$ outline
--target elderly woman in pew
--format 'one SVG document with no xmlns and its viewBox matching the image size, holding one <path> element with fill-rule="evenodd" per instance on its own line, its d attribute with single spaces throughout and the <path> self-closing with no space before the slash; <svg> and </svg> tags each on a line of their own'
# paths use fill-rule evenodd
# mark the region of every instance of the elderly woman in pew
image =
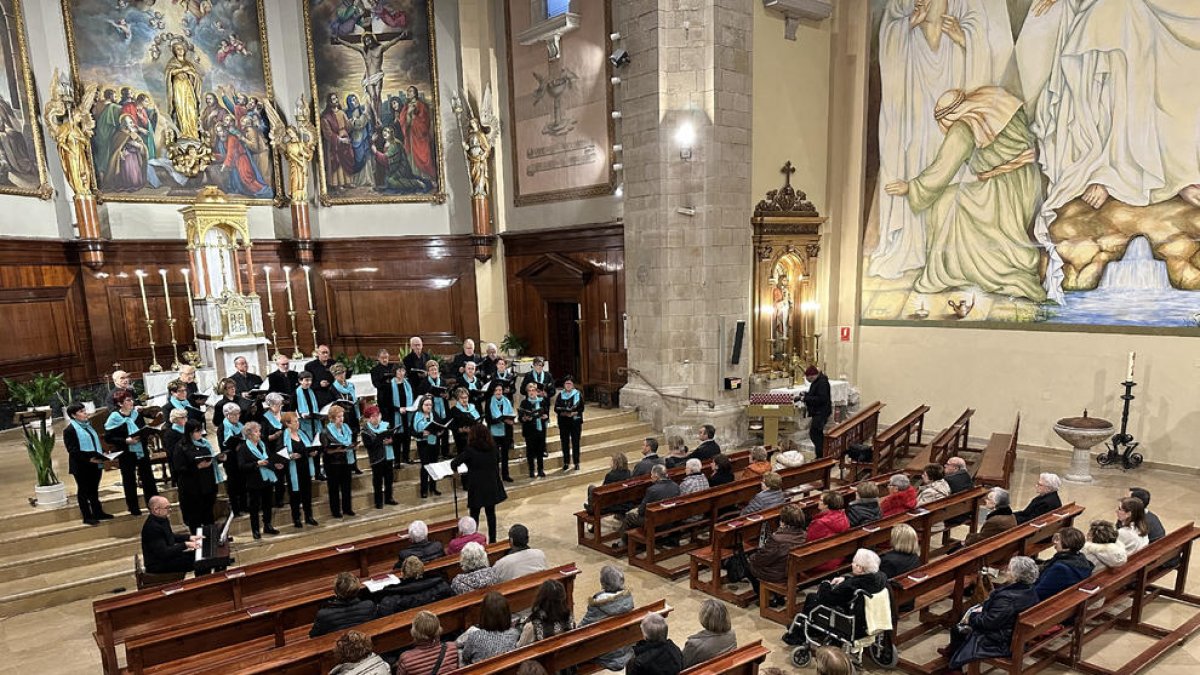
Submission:
<svg viewBox="0 0 1200 675">
<path fill-rule="evenodd" d="M 817 506 L 818 511 L 807 529 L 806 538 L 809 543 L 845 532 L 850 529 L 849 521 L 844 510 L 844 497 L 836 491 L 828 491 L 822 494 Z M 844 559 L 829 561 L 812 570 L 817 574 L 832 572 L 844 564 Z"/>
<path fill-rule="evenodd" d="M 1061 507 L 1062 503 L 1058 492 L 1061 486 L 1061 480 L 1055 473 L 1040 473 L 1036 487 L 1036 495 L 1023 510 L 1014 513 L 1017 523 L 1022 524 Z"/>
<path fill-rule="evenodd" d="M 1094 566 L 1081 552 L 1085 542 L 1085 537 L 1081 531 L 1073 527 L 1066 527 L 1053 535 L 1054 555 L 1041 565 L 1041 571 L 1034 589 L 1038 596 L 1039 601 L 1045 600 L 1061 591 L 1078 583 L 1092 574 Z"/>
<path fill-rule="evenodd" d="M 888 494 L 884 496 L 881 502 L 882 517 L 888 517 L 913 510 L 917 503 L 917 492 L 906 475 L 896 474 L 889 479 L 888 486 Z"/>
<path fill-rule="evenodd" d="M 431 612 L 421 611 L 414 617 L 411 634 L 415 645 L 401 654 L 396 666 L 396 675 L 438 675 L 459 669 L 459 652 L 455 642 L 444 642 L 440 641 L 442 630 L 438 617 Z"/>
<path fill-rule="evenodd" d="M 451 587 L 456 596 L 495 585 L 501 581 L 494 569 L 490 567 L 486 551 L 482 545 L 476 542 L 470 542 L 463 549 L 460 556 L 460 565 L 462 572 L 453 578 Z"/>
<path fill-rule="evenodd" d="M 922 473 L 921 489 L 918 493 L 916 505 L 920 506 L 949 497 L 952 493 L 951 489 L 944 477 L 944 466 L 934 463 L 930 463 L 925 466 Z"/>
<path fill-rule="evenodd" d="M 625 587 L 625 578 L 620 569 L 612 565 L 604 565 L 600 572 L 600 582 L 601 590 L 589 598 L 586 612 L 579 623 L 580 627 L 614 616 L 630 612 L 635 608 L 631 594 Z M 609 670 L 616 671 L 623 670 L 633 654 L 631 647 L 625 646 L 596 658 L 596 662 Z"/>
<path fill-rule="evenodd" d="M 338 664 L 330 671 L 330 675 L 388 675 L 392 672 L 390 665 L 378 655 L 374 653 L 372 636 L 356 631 L 348 631 L 337 640 L 333 652 Z"/>
<path fill-rule="evenodd" d="M 688 637 L 682 650 L 683 660 L 682 668 L 686 669 L 737 648 L 737 639 L 725 604 L 718 600 L 709 598 L 702 603 L 699 617 L 702 630 Z"/>
<path fill-rule="evenodd" d="M 315 637 L 343 630 L 371 620 L 375 616 L 376 606 L 372 600 L 361 597 L 361 585 L 359 580 L 352 572 L 340 572 L 334 582 L 334 599 L 318 609 L 309 637 Z"/>
<path fill-rule="evenodd" d="M 1117 528 L 1110 522 L 1095 519 L 1090 525 L 1087 540 L 1081 552 L 1094 566 L 1094 572 L 1098 573 L 1108 569 L 1121 567 L 1126 564 L 1128 555 L 1123 544 L 1118 541 L 1119 536 Z"/>
<path fill-rule="evenodd" d="M 890 550 L 880 555 L 880 571 L 889 579 L 895 578 L 912 570 L 921 565 L 919 540 L 916 532 L 910 525 L 901 523 L 893 527 L 890 536 Z"/>
<path fill-rule="evenodd" d="M 860 590 L 867 595 L 875 595 L 886 588 L 888 579 L 880 570 L 880 557 L 871 550 L 860 548 L 855 553 L 851 566 L 851 574 L 824 581 L 818 587 L 817 591 L 806 595 L 802 613 L 806 618 L 818 606 L 830 607 L 839 612 L 855 616 L 855 625 L 860 628 L 858 637 L 865 635 L 866 619 L 866 602 L 856 602 L 856 595 Z M 785 635 L 784 641 L 789 644 L 802 644 L 805 639 L 802 630 L 798 627 Z"/>
<path fill-rule="evenodd" d="M 1014 556 L 1001 580 L 1009 582 L 998 586 L 983 603 L 972 607 L 965 612 L 960 623 L 951 629 L 951 640 L 948 647 L 938 649 L 939 653 L 950 658 L 949 666 L 951 673 L 961 673 L 963 668 L 972 661 L 986 658 L 1011 656 L 1010 646 L 1014 629 L 1020 613 L 1038 603 L 1038 596 L 1034 586 L 1038 579 L 1038 564 L 1031 558 L 1024 556 Z"/>
<path fill-rule="evenodd" d="M 401 569 L 405 560 L 410 556 L 415 556 L 423 562 L 429 562 L 444 555 L 443 545 L 439 542 L 428 539 L 429 532 L 427 524 L 419 519 L 411 522 L 407 530 L 409 545 L 400 550 L 398 560 L 393 569 Z"/>
<path fill-rule="evenodd" d="M 846 514 L 851 527 L 858 527 L 882 518 L 882 511 L 880 506 L 877 485 L 870 481 L 864 481 L 855 486 L 856 499 L 846 506 Z"/>
<path fill-rule="evenodd" d="M 518 629 L 512 625 L 512 617 L 508 601 L 502 594 L 493 591 L 486 594 L 483 599 L 478 624 L 471 627 L 458 638 L 456 642 L 460 656 L 460 662 L 465 665 L 475 663 L 515 649 L 520 635 Z"/>
<path fill-rule="evenodd" d="M 742 508 L 741 515 L 747 515 L 783 504 L 787 501 L 782 492 L 782 477 L 777 473 L 769 472 L 763 475 L 760 492 L 753 496 L 749 502 Z"/>
<path fill-rule="evenodd" d="M 1015 527 L 1017 522 L 1010 505 L 1010 496 L 1007 490 L 999 487 L 994 487 L 987 494 L 984 501 L 984 507 L 988 512 L 983 523 L 978 532 L 968 535 L 965 540 L 965 545 L 971 545 L 978 541 L 997 535 Z"/>
<path fill-rule="evenodd" d="M 792 549 L 802 545 L 806 542 L 806 521 L 803 509 L 798 504 L 788 504 L 781 509 L 780 516 L 781 525 L 749 556 L 749 571 L 748 580 L 757 596 L 760 582 L 780 583 L 786 581 L 788 555 Z"/>
<path fill-rule="evenodd" d="M 641 626 L 643 638 L 633 646 L 634 656 L 626 666 L 626 675 L 677 675 L 682 669 L 682 653 L 676 644 L 668 637 L 669 629 L 666 619 L 658 613 L 650 612 L 642 619 Z"/>
<path fill-rule="evenodd" d="M 410 556 L 402 563 L 400 583 L 385 588 L 374 595 L 377 602 L 376 617 L 382 617 L 429 604 L 453 596 L 453 592 L 447 582 L 440 575 L 426 576 L 424 564 L 417 556 Z"/>
</svg>

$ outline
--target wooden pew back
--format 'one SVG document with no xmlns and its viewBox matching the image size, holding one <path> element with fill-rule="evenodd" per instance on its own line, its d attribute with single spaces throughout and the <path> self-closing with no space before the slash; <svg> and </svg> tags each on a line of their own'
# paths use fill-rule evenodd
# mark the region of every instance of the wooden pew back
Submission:
<svg viewBox="0 0 1200 675">
<path fill-rule="evenodd" d="M 1019 441 L 1020 413 L 1016 417 L 1010 436 L 1006 437 L 1006 442 L 1002 448 L 986 448 L 975 471 L 975 482 L 979 484 L 1008 489 L 1016 457 L 1017 447 Z"/>
<path fill-rule="evenodd" d="M 884 431 L 876 435 L 871 441 L 872 451 L 871 460 L 867 462 L 852 461 L 847 457 L 843 457 L 843 466 L 853 468 L 852 478 L 856 480 L 861 476 L 860 472 L 865 471 L 872 476 L 891 471 L 898 456 L 905 454 L 915 445 L 920 445 L 923 434 L 924 417 L 930 406 L 920 405 Z"/>
<path fill-rule="evenodd" d="M 742 645 L 731 651 L 717 656 L 707 661 L 695 665 L 681 672 L 681 675 L 756 675 L 770 650 L 763 646 L 761 639 L 754 642 Z"/>
<path fill-rule="evenodd" d="M 885 405 L 877 401 L 866 406 L 849 418 L 829 429 L 825 434 L 824 454 L 826 457 L 841 458 L 852 443 L 865 443 L 874 438 L 878 428 L 878 416 Z"/>
</svg>

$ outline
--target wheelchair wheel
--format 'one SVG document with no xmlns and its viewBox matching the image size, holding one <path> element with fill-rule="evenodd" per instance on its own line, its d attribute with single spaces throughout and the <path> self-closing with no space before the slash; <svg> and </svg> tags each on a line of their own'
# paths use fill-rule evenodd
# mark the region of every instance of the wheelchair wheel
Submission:
<svg viewBox="0 0 1200 675">
<path fill-rule="evenodd" d="M 792 650 L 791 657 L 793 663 L 796 667 L 803 668 L 808 666 L 812 659 L 812 652 L 806 644 L 805 646 L 796 647 L 796 648 Z"/>
<path fill-rule="evenodd" d="M 899 660 L 899 656 L 898 649 L 894 646 L 886 635 L 880 635 L 875 640 L 866 650 L 871 660 L 880 667 L 887 669 L 891 669 L 895 668 Z"/>
</svg>

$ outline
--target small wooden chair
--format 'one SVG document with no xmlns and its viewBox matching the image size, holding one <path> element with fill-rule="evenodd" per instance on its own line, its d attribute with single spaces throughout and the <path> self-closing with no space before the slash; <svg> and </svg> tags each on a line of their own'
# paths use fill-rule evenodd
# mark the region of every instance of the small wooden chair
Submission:
<svg viewBox="0 0 1200 675">
<path fill-rule="evenodd" d="M 138 590 L 182 581 L 186 576 L 186 572 L 160 573 L 150 573 L 145 570 L 140 553 L 136 553 L 134 559 L 134 569 L 136 585 Z"/>
</svg>

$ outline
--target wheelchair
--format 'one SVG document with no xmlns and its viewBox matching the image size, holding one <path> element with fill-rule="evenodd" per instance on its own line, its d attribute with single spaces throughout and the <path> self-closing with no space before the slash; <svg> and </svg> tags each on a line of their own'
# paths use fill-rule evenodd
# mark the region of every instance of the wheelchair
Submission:
<svg viewBox="0 0 1200 675">
<path fill-rule="evenodd" d="M 864 651 L 876 665 L 886 669 L 893 669 L 899 663 L 899 653 L 892 640 L 893 622 L 889 595 L 886 589 L 870 595 L 861 590 L 856 592 L 850 613 L 832 607 L 819 604 L 807 611 L 797 613 L 784 637 L 784 642 L 795 647 L 790 655 L 794 666 L 804 668 L 811 662 L 813 650 L 822 646 L 833 646 L 846 652 L 855 668 L 862 668 L 862 656 Z M 870 619 L 874 616 L 887 616 L 886 622 L 875 622 Z M 861 607 L 867 619 L 864 623 L 857 619 Z M 869 605 L 874 611 L 866 611 Z"/>
</svg>

